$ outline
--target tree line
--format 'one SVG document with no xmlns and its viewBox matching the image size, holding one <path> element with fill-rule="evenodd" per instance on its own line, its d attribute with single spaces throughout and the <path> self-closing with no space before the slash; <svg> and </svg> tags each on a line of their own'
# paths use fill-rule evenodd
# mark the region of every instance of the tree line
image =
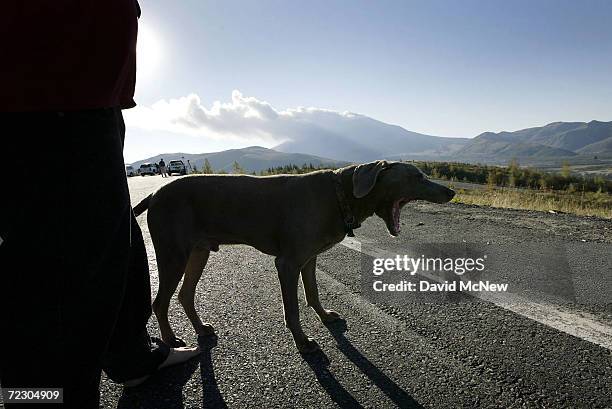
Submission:
<svg viewBox="0 0 612 409">
<path fill-rule="evenodd" d="M 589 177 L 572 174 L 570 165 L 566 163 L 563 164 L 561 171 L 557 173 L 545 172 L 529 167 L 521 167 L 517 160 L 512 160 L 508 167 L 488 165 L 445 162 L 432 162 L 416 161 L 412 162 L 426 174 L 434 178 L 483 184 L 492 186 L 526 188 L 544 190 L 603 192 L 612 192 L 612 180 L 607 180 L 602 176 Z"/>
<path fill-rule="evenodd" d="M 264 170 L 257 172 L 248 172 L 241 166 L 239 162 L 233 161 L 231 173 L 236 174 L 248 174 L 264 176 L 282 174 L 302 174 L 328 168 L 329 167 L 316 166 L 311 163 L 305 163 L 300 166 L 293 164 L 284 165 L 282 166 L 270 167 Z M 228 172 L 224 170 L 215 171 L 208 160 L 209 159 L 205 159 L 202 169 L 199 170 L 196 168 L 193 173 L 207 174 L 211 174 L 215 173 L 220 174 L 227 174 Z"/>
<path fill-rule="evenodd" d="M 472 183 L 485 184 L 490 186 L 524 188 L 543 190 L 598 192 L 608 193 L 612 191 L 612 180 L 608 180 L 601 176 L 590 177 L 572 174 L 570 165 L 566 163 L 563 164 L 561 171 L 557 173 L 545 172 L 529 167 L 521 167 L 517 160 L 512 160 L 508 166 L 504 167 L 500 166 L 451 162 L 440 162 L 410 161 L 427 175 L 433 178 Z M 293 164 L 271 167 L 258 172 L 251 172 L 251 174 L 263 176 L 281 174 L 302 174 L 323 169 L 328 169 L 330 167 L 316 166 L 311 163 L 305 163 L 300 166 Z M 202 168 L 198 173 L 211 174 L 215 172 L 207 158 Z M 236 160 L 232 166 L 232 174 L 243 174 L 247 173 Z M 227 173 L 223 171 L 215 173 Z"/>
</svg>

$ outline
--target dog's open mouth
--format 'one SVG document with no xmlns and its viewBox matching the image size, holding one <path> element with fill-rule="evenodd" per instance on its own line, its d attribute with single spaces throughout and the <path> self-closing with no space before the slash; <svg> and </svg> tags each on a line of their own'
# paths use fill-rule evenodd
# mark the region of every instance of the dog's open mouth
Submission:
<svg viewBox="0 0 612 409">
<path fill-rule="evenodd" d="M 389 231 L 392 236 L 396 236 L 401 232 L 400 222 L 401 208 L 406 204 L 412 200 L 408 198 L 400 198 L 392 203 L 391 212 L 391 220 L 388 224 L 387 222 Z"/>
</svg>

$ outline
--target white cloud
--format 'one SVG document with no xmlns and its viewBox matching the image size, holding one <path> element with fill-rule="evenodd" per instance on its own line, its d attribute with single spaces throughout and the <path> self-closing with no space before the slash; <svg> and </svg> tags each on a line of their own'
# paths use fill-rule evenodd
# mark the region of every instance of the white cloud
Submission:
<svg viewBox="0 0 612 409">
<path fill-rule="evenodd" d="M 127 126 L 146 130 L 165 131 L 213 139 L 226 138 L 247 142 L 274 145 L 289 140 L 300 139 L 309 134 L 320 134 L 322 130 L 329 127 L 334 128 L 338 121 L 342 122 L 354 118 L 356 114 L 339 112 L 316 108 L 298 108 L 279 111 L 266 102 L 253 97 L 245 97 L 239 91 L 233 90 L 230 102 L 215 101 L 209 109 L 203 105 L 199 96 L 194 93 L 177 99 L 161 100 L 150 106 L 140 106 L 124 112 Z"/>
<path fill-rule="evenodd" d="M 180 149 L 184 152 L 198 153 L 257 145 L 289 152 L 297 152 L 350 161 L 364 161 L 377 158 L 443 149 L 444 143 L 427 136 L 413 133 L 400 127 L 387 124 L 363 115 L 316 108 L 298 108 L 278 110 L 266 102 L 253 97 L 245 97 L 238 91 L 233 91 L 230 102 L 215 101 L 209 108 L 203 105 L 199 96 L 194 94 L 179 98 L 159 101 L 150 106 L 140 106 L 125 112 L 126 123 L 131 135 L 141 134 L 138 140 L 132 140 L 128 147 L 130 157 L 135 155 L 137 145 L 146 144 L 148 150 L 152 150 L 155 139 L 161 142 L 155 148 L 157 152 L 175 152 Z M 143 135 L 144 131 L 151 136 L 148 140 Z"/>
</svg>

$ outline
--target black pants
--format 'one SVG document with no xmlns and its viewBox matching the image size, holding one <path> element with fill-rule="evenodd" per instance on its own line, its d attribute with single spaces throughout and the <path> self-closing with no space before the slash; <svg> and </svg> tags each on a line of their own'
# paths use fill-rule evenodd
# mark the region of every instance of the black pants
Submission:
<svg viewBox="0 0 612 409">
<path fill-rule="evenodd" d="M 96 110 L 60 113 L 0 113 L 1 162 L 0 238 L 0 381 L 3 387 L 63 387 L 65 407 L 98 408 L 101 368 L 115 381 L 120 382 L 153 372 L 168 355 L 168 347 L 160 343 L 152 343 L 146 331 L 146 324 L 151 314 L 148 263 L 142 235 L 131 210 L 122 152 L 125 129 L 120 109 L 101 109 Z"/>
</svg>

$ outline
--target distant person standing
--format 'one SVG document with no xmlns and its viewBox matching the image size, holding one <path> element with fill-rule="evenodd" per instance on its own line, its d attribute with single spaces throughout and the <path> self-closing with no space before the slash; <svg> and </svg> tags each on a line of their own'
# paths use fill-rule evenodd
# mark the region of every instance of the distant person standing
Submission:
<svg viewBox="0 0 612 409">
<path fill-rule="evenodd" d="M 165 163 L 163 159 L 164 158 L 162 158 L 159 163 L 159 167 L 162 177 L 168 177 L 166 164 Z"/>
</svg>

